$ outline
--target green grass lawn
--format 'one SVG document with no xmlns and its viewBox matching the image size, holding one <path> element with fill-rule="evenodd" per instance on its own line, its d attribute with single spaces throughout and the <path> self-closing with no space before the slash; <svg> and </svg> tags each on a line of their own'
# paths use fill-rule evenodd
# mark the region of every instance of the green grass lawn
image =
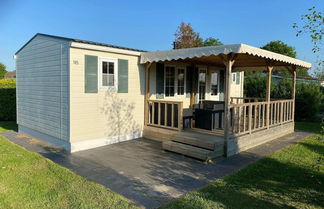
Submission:
<svg viewBox="0 0 324 209">
<path fill-rule="evenodd" d="M 10 209 L 11 208 L 52 208 L 117 208 L 137 208 L 137 206 L 119 195 L 109 190 L 102 186 L 88 180 L 70 171 L 35 153 L 30 152 L 8 141 L 6 138 L 0 137 L 0 208 Z"/>
<path fill-rule="evenodd" d="M 316 133 L 320 133 L 320 132 L 322 128 L 323 124 L 319 123 L 311 122 L 295 122 L 295 129 L 298 130 L 310 132 Z"/>
<path fill-rule="evenodd" d="M 189 208 L 187 209 L 220 208 L 237 208 L 239 209 L 264 208 L 268 209 L 273 208 L 324 208 L 324 145 L 323 136 L 317 134 L 309 137 L 268 157 L 262 159 L 248 166 L 233 174 L 221 179 L 215 181 L 209 185 L 201 189 L 186 195 L 179 199 L 172 202 L 164 207 L 170 209 Z M 296 124 L 297 129 L 319 132 L 319 124 Z"/>
<path fill-rule="evenodd" d="M 0 132 L 7 131 L 11 131 L 9 130 L 16 131 L 17 131 L 17 125 L 15 121 L 0 121 Z"/>
</svg>

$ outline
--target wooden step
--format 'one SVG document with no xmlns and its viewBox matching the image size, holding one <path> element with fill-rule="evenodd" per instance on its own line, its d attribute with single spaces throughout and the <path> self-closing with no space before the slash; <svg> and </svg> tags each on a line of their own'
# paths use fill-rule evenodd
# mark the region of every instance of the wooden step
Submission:
<svg viewBox="0 0 324 209">
<path fill-rule="evenodd" d="M 206 161 L 214 158 L 223 156 L 223 150 L 213 151 L 197 147 L 186 144 L 181 143 L 173 141 L 165 141 L 162 143 L 162 147 L 165 151 L 166 150 L 181 154 L 198 159 Z"/>
<path fill-rule="evenodd" d="M 215 147 L 215 142 L 213 141 L 202 140 L 202 139 L 192 137 L 177 135 L 173 135 L 171 138 L 172 141 L 179 142 L 185 144 L 190 145 L 201 148 L 207 149 L 213 151 Z"/>
</svg>

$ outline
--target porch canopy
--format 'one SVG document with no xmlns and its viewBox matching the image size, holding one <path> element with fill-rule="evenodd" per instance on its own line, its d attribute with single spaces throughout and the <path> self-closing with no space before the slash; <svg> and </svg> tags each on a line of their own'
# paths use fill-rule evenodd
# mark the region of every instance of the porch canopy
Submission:
<svg viewBox="0 0 324 209">
<path fill-rule="evenodd" d="M 193 48 L 182 49 L 162 51 L 150 52 L 145 52 L 141 53 L 141 57 L 140 64 L 164 61 L 181 61 L 188 62 L 196 64 L 207 64 L 224 67 L 224 61 L 223 57 L 226 55 L 236 55 L 235 59 L 235 63 L 233 65 L 233 71 L 239 71 L 248 70 L 243 68 L 248 67 L 252 70 L 264 70 L 264 67 L 269 66 L 269 62 L 271 62 L 271 66 L 276 70 L 287 70 L 286 66 L 294 66 L 304 68 L 311 68 L 311 64 L 307 62 L 269 51 L 254 47 L 244 44 L 235 44 L 229 45 L 216 46 Z M 241 70 L 238 69 L 242 68 Z"/>
</svg>

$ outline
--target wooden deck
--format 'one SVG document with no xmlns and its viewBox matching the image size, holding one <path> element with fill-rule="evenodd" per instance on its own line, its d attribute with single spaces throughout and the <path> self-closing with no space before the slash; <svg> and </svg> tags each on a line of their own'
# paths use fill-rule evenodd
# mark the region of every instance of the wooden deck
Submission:
<svg viewBox="0 0 324 209">
<path fill-rule="evenodd" d="M 162 148 L 165 150 L 170 151 L 205 161 L 224 156 L 230 156 L 261 144 L 288 134 L 294 132 L 294 122 L 289 122 L 281 125 L 274 126 L 270 126 L 269 129 L 261 129 L 256 131 L 251 134 L 247 133 L 238 136 L 236 135 L 230 135 L 229 141 L 225 141 L 224 134 L 220 131 L 215 133 L 194 129 L 188 129 L 181 131 L 169 130 L 169 129 L 146 126 L 143 133 L 144 137 L 162 142 Z M 224 149 L 226 145 L 227 149 Z"/>
</svg>

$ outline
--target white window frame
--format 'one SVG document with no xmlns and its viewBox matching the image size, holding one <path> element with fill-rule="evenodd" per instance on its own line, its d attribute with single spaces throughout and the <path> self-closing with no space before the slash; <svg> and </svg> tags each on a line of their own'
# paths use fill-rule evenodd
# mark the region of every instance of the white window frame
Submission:
<svg viewBox="0 0 324 209">
<path fill-rule="evenodd" d="M 200 95 L 199 90 L 199 84 L 200 86 L 199 75 L 201 71 L 204 71 L 205 73 L 205 94 L 204 96 L 206 101 L 207 99 L 207 89 L 208 85 L 207 84 L 208 68 L 203 66 L 200 67 L 198 67 L 198 76 L 197 80 L 198 78 L 197 86 L 198 94 L 197 92 L 198 98 L 197 96 L 198 101 L 196 101 L 196 103 L 200 103 L 199 98 L 200 96 L 199 93 Z"/>
<path fill-rule="evenodd" d="M 211 99 L 217 101 L 219 100 L 220 90 L 220 70 L 216 70 L 212 69 L 214 70 L 210 70 L 210 84 L 209 82 L 210 97 Z M 212 95 L 211 89 L 212 87 L 211 81 L 211 77 L 212 73 L 217 73 L 217 95 Z"/>
<path fill-rule="evenodd" d="M 185 98 L 186 96 L 186 67 L 177 67 L 176 70 L 176 78 L 175 76 L 176 86 L 175 97 L 181 98 Z M 182 69 L 184 72 L 184 93 L 183 95 L 179 95 L 178 92 L 178 73 L 179 69 Z"/>
<path fill-rule="evenodd" d="M 186 66 L 167 65 L 166 65 L 165 64 L 164 71 L 164 92 L 165 98 L 185 98 L 186 96 L 186 76 L 187 78 L 186 71 Z M 175 70 L 175 74 L 174 83 L 175 81 L 174 90 L 174 96 L 168 96 L 165 94 L 166 90 L 166 68 L 168 67 L 173 67 Z M 179 95 L 178 92 L 178 71 L 179 69 L 183 69 L 184 71 L 184 93 L 183 95 Z"/>
<path fill-rule="evenodd" d="M 104 90 L 116 90 L 117 92 L 118 84 L 118 59 L 116 58 L 101 57 L 99 58 L 98 67 L 98 83 L 99 89 Z M 102 83 L 102 62 L 113 62 L 114 64 L 114 86 L 103 86 Z"/>
<path fill-rule="evenodd" d="M 236 72 L 232 73 L 232 83 L 236 84 L 236 78 L 237 80 L 236 76 Z"/>
</svg>

